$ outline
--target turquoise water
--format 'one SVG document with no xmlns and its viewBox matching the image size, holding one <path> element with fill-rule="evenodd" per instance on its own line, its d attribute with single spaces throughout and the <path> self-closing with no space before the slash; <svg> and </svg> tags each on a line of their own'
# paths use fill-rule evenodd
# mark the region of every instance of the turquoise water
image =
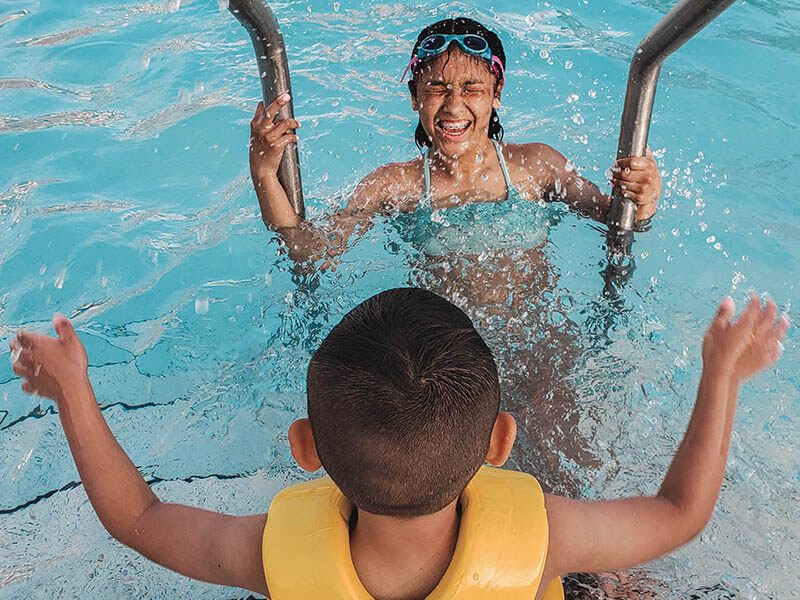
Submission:
<svg viewBox="0 0 800 600">
<path fill-rule="evenodd" d="M 83 2 L 0 0 L 0 342 L 21 327 L 45 330 L 54 311 L 72 315 L 89 350 L 92 380 L 112 429 L 162 497 L 238 513 L 265 510 L 276 489 L 303 476 L 288 456 L 285 430 L 303 412 L 304 367 L 330 326 L 358 302 L 384 288 L 415 283 L 443 292 L 469 310 L 497 354 L 503 370 L 506 403 L 523 423 L 515 465 L 541 473 L 549 486 L 590 499 L 655 491 L 688 419 L 698 376 L 700 336 L 720 296 L 768 290 L 791 315 L 798 301 L 800 218 L 797 213 L 800 44 L 800 2 L 739 2 L 664 66 L 650 139 L 664 174 L 665 192 L 653 231 L 636 239 L 637 270 L 620 307 L 602 300 L 603 239 L 590 222 L 561 211 L 531 207 L 531 230 L 548 229 L 546 242 L 500 243 L 492 227 L 473 219 L 468 251 L 426 257 L 418 238 L 403 222 L 380 223 L 342 257 L 337 269 L 313 276 L 296 275 L 273 234 L 264 231 L 247 176 L 248 126 L 260 89 L 248 37 L 224 7 L 213 1 Z M 543 141 L 561 150 L 599 184 L 614 154 L 629 60 L 638 41 L 672 4 L 664 1 L 441 3 L 310 2 L 275 3 L 287 43 L 302 139 L 301 158 L 310 215 L 315 218 L 339 205 L 358 180 L 380 164 L 414 157 L 414 116 L 399 78 L 418 29 L 439 18 L 468 13 L 498 30 L 510 59 L 501 115 L 508 141 Z M 246 594 L 187 581 L 148 563 L 109 539 L 84 496 L 51 403 L 22 395 L 6 360 L 0 361 L 0 598 L 243 598 Z M 790 598 L 798 596 L 800 468 L 797 336 L 792 332 L 779 368 L 759 377 L 743 392 L 722 497 L 707 531 L 688 547 L 637 571 L 630 586 L 662 598 Z M 448 227 L 434 221 L 428 232 L 435 239 Z"/>
</svg>

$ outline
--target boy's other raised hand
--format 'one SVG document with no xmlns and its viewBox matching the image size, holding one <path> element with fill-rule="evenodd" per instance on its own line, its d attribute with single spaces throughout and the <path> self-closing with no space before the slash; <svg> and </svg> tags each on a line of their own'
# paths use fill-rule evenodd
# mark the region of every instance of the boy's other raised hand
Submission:
<svg viewBox="0 0 800 600">
<path fill-rule="evenodd" d="M 777 318 L 777 305 L 770 299 L 763 308 L 758 296 L 753 296 L 745 309 L 736 321 L 730 320 L 735 311 L 734 301 L 729 298 L 723 300 L 705 336 L 703 343 L 703 357 L 704 369 L 733 377 L 739 384 L 761 371 L 773 365 L 780 356 L 782 349 L 781 343 L 789 327 L 789 320 L 785 317 Z"/>
<path fill-rule="evenodd" d="M 63 398 L 65 388 L 87 381 L 88 359 L 86 351 L 69 320 L 62 315 L 56 315 L 52 322 L 58 338 L 31 332 L 21 332 L 9 343 L 12 353 L 13 369 L 16 374 L 23 378 L 22 388 L 25 392 L 44 396 L 60 402 Z"/>
</svg>

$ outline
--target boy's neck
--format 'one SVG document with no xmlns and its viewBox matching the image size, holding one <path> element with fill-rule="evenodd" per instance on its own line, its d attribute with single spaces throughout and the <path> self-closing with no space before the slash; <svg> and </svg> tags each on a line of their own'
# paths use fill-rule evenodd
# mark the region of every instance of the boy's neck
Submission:
<svg viewBox="0 0 800 600">
<path fill-rule="evenodd" d="M 375 515 L 359 510 L 357 522 L 350 535 L 351 554 L 356 571 L 364 587 L 374 598 L 418 598 L 427 596 L 436 586 L 446 571 L 454 554 L 459 530 L 460 519 L 456 499 L 446 507 L 431 515 L 409 518 L 403 518 Z"/>
</svg>

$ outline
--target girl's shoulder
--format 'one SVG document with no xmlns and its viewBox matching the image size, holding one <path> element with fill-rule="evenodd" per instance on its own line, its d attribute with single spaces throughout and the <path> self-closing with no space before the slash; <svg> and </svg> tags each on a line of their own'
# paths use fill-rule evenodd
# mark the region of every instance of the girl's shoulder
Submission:
<svg viewBox="0 0 800 600">
<path fill-rule="evenodd" d="M 406 210 L 413 207 L 419 200 L 424 192 L 424 177 L 422 156 L 406 162 L 387 163 L 374 170 L 361 181 L 356 188 L 355 197 L 371 204 L 377 203 L 385 210 Z"/>
<path fill-rule="evenodd" d="M 552 147 L 544 143 L 532 142 L 533 143 L 514 144 L 508 143 L 503 145 L 503 149 L 504 155 L 509 166 L 513 165 L 522 168 L 531 169 L 541 165 L 546 167 L 554 162 L 564 161 L 563 155 Z"/>
</svg>

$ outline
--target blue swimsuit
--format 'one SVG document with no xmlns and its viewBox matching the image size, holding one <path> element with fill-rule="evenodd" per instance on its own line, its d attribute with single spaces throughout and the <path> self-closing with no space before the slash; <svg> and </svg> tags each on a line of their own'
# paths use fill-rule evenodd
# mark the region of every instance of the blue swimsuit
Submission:
<svg viewBox="0 0 800 600">
<path fill-rule="evenodd" d="M 507 189 L 506 199 L 494 202 L 468 202 L 455 206 L 433 210 L 431 205 L 430 164 L 428 152 L 424 156 L 425 193 L 415 211 L 397 216 L 401 236 L 429 257 L 454 255 L 490 253 L 497 249 L 522 250 L 538 246 L 546 239 L 550 214 L 548 206 L 538 202 L 524 199 L 513 185 L 502 152 L 502 146 L 493 140 Z"/>
</svg>

